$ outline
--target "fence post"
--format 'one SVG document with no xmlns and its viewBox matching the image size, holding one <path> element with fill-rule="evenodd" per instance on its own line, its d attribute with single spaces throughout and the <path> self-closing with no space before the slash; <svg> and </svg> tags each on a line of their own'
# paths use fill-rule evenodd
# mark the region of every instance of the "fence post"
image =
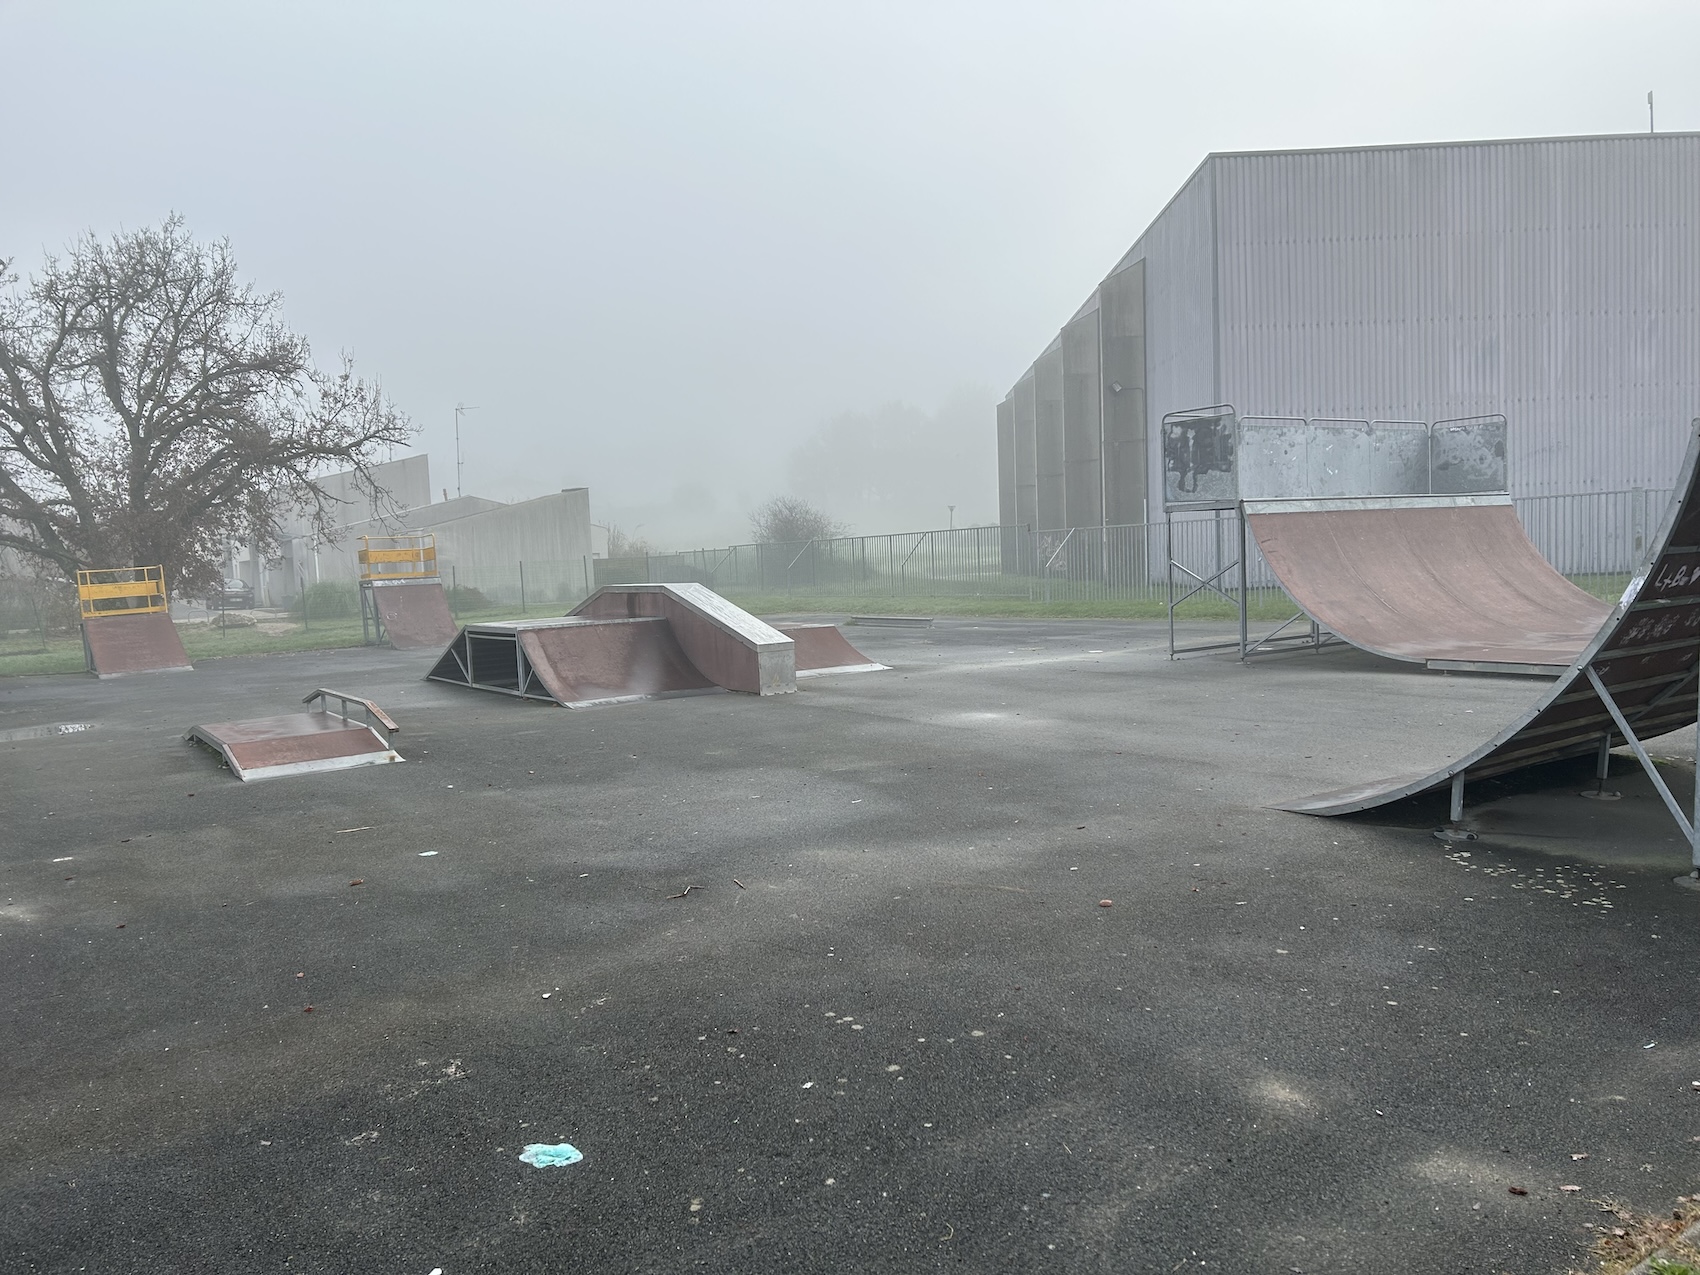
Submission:
<svg viewBox="0 0 1700 1275">
<path fill-rule="evenodd" d="M 524 565 L 523 559 L 518 561 L 519 574 L 520 596 L 522 616 L 526 615 L 526 595 Z"/>
</svg>

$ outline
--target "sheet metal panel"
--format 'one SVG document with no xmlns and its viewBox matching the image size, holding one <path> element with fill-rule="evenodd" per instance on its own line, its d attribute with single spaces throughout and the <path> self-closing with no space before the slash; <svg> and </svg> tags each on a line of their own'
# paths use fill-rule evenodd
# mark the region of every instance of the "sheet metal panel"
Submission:
<svg viewBox="0 0 1700 1275">
<path fill-rule="evenodd" d="M 1065 326 L 1061 335 L 1064 460 L 1065 471 L 1063 525 L 1074 527 L 1100 526 L 1104 522 L 1102 448 L 1103 420 L 1102 405 L 1103 391 L 1100 379 L 1100 314 L 1094 307 Z"/>
<path fill-rule="evenodd" d="M 1016 510 L 1014 431 L 1014 413 L 1013 398 L 1007 397 L 997 405 L 996 414 L 999 486 L 999 525 L 1005 527 L 1016 525 L 1018 521 Z"/>
<path fill-rule="evenodd" d="M 1696 672 L 1700 665 L 1700 432 L 1700 420 L 1692 425 L 1676 492 L 1650 554 L 1599 631 L 1549 691 L 1522 718 L 1473 751 L 1429 774 L 1373 782 L 1284 804 L 1285 809 L 1320 815 L 1339 815 L 1363 810 L 1449 785 L 1458 775 L 1468 782 L 1532 765 L 1595 752 L 1603 738 L 1615 746 L 1628 742 L 1590 680 L 1590 671 L 1601 680 L 1641 739 L 1649 739 L 1694 723 L 1697 715 Z"/>
<path fill-rule="evenodd" d="M 1148 457 L 1150 434 L 1156 427 L 1148 421 L 1146 342 L 1145 261 L 1139 260 L 1111 275 L 1100 286 L 1100 357 L 1103 415 L 1104 519 L 1110 525 L 1140 524 L 1148 521 Z"/>
<path fill-rule="evenodd" d="M 1063 362 L 1060 338 L 1053 342 L 1034 364 L 1036 400 L 1036 471 L 1037 493 L 1035 516 L 1037 525 L 1046 529 L 1067 526 L 1065 506 L 1066 458 L 1063 425 Z"/>
<path fill-rule="evenodd" d="M 1036 377 L 1032 369 L 1016 384 L 1011 393 L 1016 507 L 1015 524 L 1031 528 L 1037 525 L 1038 480 L 1037 475 L 1037 410 Z"/>
<path fill-rule="evenodd" d="M 1518 496 L 1662 486 L 1682 455 L 1685 422 L 1700 398 L 1700 135 L 1660 134 L 1212 157 L 1220 215 L 1222 387 L 1214 398 L 1295 414 L 1434 419 L 1503 411 L 1512 421 L 1511 488 Z"/>
</svg>

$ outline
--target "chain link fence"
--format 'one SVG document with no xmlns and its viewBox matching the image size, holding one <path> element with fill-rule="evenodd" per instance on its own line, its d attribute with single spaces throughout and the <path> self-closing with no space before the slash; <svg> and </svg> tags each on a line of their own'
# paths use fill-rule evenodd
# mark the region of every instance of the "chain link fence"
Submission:
<svg viewBox="0 0 1700 1275">
<path fill-rule="evenodd" d="M 1168 600 L 1170 556 L 1195 575 L 1233 584 L 1240 537 L 1232 512 L 1183 515 L 1168 523 L 1035 531 L 1026 527 L 978 527 L 773 544 L 747 544 L 621 559 L 532 560 L 471 569 L 446 560 L 439 565 L 455 613 L 463 619 L 510 615 L 558 616 L 583 599 L 590 588 L 613 583 L 696 581 L 732 598 L 753 599 L 771 609 L 821 602 L 873 608 L 911 599 L 1160 604 Z M 1598 596 L 1614 600 L 1652 542 L 1673 493 L 1668 490 L 1635 490 L 1519 498 L 1516 511 L 1534 543 L 1557 569 Z M 67 583 L 0 574 L 0 652 L 44 649 L 54 637 L 75 632 L 75 590 Z M 358 617 L 358 586 L 353 582 L 301 583 L 309 625 Z M 1248 547 L 1247 580 L 1256 600 L 1278 601 L 1279 587 L 1253 544 Z"/>
<path fill-rule="evenodd" d="M 1230 568 L 1239 553 L 1238 520 L 1230 513 L 1178 515 L 1172 523 L 1046 530 L 1023 527 L 983 527 L 767 544 L 749 544 L 593 562 L 595 584 L 694 580 L 729 596 L 865 599 L 918 597 L 1041 601 L 1120 601 L 1158 603 L 1167 600 L 1170 556 L 1199 575 L 1214 576 Z M 1636 490 L 1516 499 L 1517 513 L 1535 544 L 1555 567 L 1584 587 L 1608 592 L 1639 564 L 1673 495 L 1670 490 Z M 1253 543 L 1248 545 L 1247 577 L 1250 588 L 1271 593 L 1280 588 Z"/>
</svg>

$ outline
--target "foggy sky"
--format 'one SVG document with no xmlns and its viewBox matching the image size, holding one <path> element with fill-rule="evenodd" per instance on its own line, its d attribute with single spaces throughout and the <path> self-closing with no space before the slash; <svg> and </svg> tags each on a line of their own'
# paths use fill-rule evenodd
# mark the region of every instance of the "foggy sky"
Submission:
<svg viewBox="0 0 1700 1275">
<path fill-rule="evenodd" d="M 1645 131 L 1647 90 L 1656 91 L 1659 131 L 1700 130 L 1700 4 L 1674 3 L 1059 3 L 600 3 L 592 5 L 25 3 L 1 0 L 0 254 L 26 273 L 86 228 L 105 234 L 183 213 L 199 238 L 231 238 L 246 276 L 285 295 L 289 319 L 327 364 L 347 348 L 422 428 L 436 487 L 454 489 L 452 405 L 477 404 L 464 429 L 465 491 L 507 500 L 587 484 L 596 522 L 614 519 L 664 548 L 745 539 L 747 509 L 809 480 L 810 438 L 844 441 L 847 420 L 912 420 L 939 433 L 923 450 L 936 478 L 936 515 L 924 489 L 885 526 L 872 508 L 830 510 L 869 532 L 964 523 L 996 519 L 994 403 L 1209 151 Z M 937 465 L 938 448 L 960 450 L 960 470 Z"/>
</svg>

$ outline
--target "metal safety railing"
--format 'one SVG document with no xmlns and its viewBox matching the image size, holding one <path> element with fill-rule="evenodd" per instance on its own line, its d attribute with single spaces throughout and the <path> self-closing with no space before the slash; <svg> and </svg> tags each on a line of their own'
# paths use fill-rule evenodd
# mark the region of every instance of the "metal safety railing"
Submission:
<svg viewBox="0 0 1700 1275">
<path fill-rule="evenodd" d="M 76 578 L 80 615 L 85 619 L 122 614 L 127 615 L 166 611 L 168 606 L 162 566 L 77 570 Z"/>
<path fill-rule="evenodd" d="M 357 557 L 361 582 L 429 578 L 439 576 L 434 533 L 409 532 L 388 536 L 361 536 Z"/>
</svg>

